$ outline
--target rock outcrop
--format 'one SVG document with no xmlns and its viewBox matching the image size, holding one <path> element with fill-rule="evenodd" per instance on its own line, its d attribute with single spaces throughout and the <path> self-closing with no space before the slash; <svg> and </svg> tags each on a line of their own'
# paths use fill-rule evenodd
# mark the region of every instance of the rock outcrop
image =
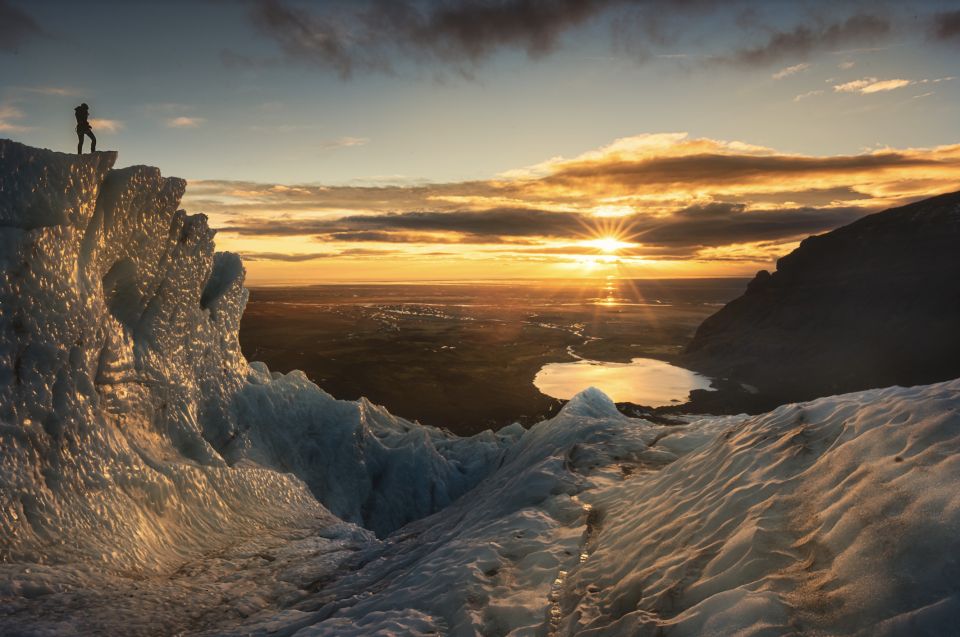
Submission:
<svg viewBox="0 0 960 637">
<path fill-rule="evenodd" d="M 778 261 L 775 273 L 759 272 L 744 294 L 704 321 L 682 355 L 684 364 L 693 369 L 753 386 L 759 393 L 745 398 L 761 409 L 777 404 L 875 387 L 923 384 L 960 377 L 960 193 L 952 193 L 874 214 L 831 232 L 804 240 L 796 250 Z"/>
</svg>

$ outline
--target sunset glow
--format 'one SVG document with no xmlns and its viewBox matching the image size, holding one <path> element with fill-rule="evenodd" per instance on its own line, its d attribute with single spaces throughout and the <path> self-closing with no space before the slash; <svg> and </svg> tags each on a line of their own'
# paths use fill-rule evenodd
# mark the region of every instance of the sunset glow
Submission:
<svg viewBox="0 0 960 637">
<path fill-rule="evenodd" d="M 73 149 L 72 107 L 88 101 L 101 149 L 119 149 L 119 166 L 147 163 L 189 180 L 183 208 L 208 215 L 220 248 L 242 254 L 251 284 L 307 283 L 320 281 L 749 275 L 771 264 L 805 237 L 835 229 L 866 214 L 960 188 L 960 84 L 952 5 L 948 2 L 866 5 L 838 3 L 696 3 L 682 10 L 655 3 L 588 3 L 568 13 L 566 3 L 543 3 L 543 23 L 513 22 L 509 10 L 492 26 L 472 3 L 410 4 L 410 20 L 450 14 L 456 21 L 430 23 L 428 39 L 379 3 L 315 3 L 286 0 L 191 4 L 190 20 L 151 3 L 117 3 L 116 21 L 135 26 L 83 45 L 52 34 L 98 32 L 102 25 L 72 3 L 8 1 L 16 23 L 4 41 L 16 59 L 0 68 L 0 135 L 60 150 Z M 171 49 L 168 40 L 141 37 L 142 24 L 195 44 Z M 115 89 L 117 76 L 139 78 L 122 92 Z"/>
<path fill-rule="evenodd" d="M 328 186 L 199 181 L 190 184 L 186 201 L 189 208 L 208 212 L 219 229 L 219 244 L 244 255 L 251 274 L 271 280 L 285 275 L 338 277 L 347 267 L 352 278 L 377 280 L 390 277 L 525 278 L 700 276 L 740 276 L 767 267 L 809 234 L 819 234 L 876 211 L 960 187 L 960 144 L 902 150 L 884 149 L 843 156 L 813 156 L 790 154 L 746 143 L 692 138 L 688 134 L 634 136 L 569 159 L 560 158 L 492 180 L 420 185 Z M 622 202 L 615 205 L 600 202 L 613 194 Z M 445 262 L 441 272 L 434 266 L 438 258 Z"/>
</svg>

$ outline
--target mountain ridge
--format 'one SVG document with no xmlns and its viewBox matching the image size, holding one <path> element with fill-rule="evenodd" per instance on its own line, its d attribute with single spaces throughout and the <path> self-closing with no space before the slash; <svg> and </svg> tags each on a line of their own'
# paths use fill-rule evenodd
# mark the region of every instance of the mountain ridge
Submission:
<svg viewBox="0 0 960 637">
<path fill-rule="evenodd" d="M 743 396 L 763 409 L 784 403 L 879 386 L 924 384 L 960 377 L 960 192 L 954 192 L 869 215 L 833 231 L 805 239 L 796 250 L 778 260 L 775 272 L 760 271 L 741 295 L 702 322 L 680 358 L 683 364 L 695 370 L 755 387 L 760 396 Z"/>
</svg>

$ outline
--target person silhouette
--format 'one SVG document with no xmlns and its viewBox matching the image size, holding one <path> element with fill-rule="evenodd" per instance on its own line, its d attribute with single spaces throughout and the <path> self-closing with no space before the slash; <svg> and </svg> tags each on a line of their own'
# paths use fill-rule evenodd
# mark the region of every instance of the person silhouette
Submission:
<svg viewBox="0 0 960 637">
<path fill-rule="evenodd" d="M 91 140 L 91 152 L 96 152 L 96 138 L 93 132 L 90 124 L 88 120 L 89 112 L 89 108 L 86 103 L 82 103 L 81 105 L 75 108 L 75 115 L 77 123 L 76 130 L 78 137 L 78 154 L 82 156 L 82 150 L 84 139 L 84 135 L 88 136 Z"/>
</svg>

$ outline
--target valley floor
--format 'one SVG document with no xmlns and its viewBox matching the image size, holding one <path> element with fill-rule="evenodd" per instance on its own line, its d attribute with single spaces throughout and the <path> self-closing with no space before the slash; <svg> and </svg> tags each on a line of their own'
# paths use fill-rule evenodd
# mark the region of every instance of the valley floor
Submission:
<svg viewBox="0 0 960 637">
<path fill-rule="evenodd" d="M 625 362 L 639 356 L 673 361 L 704 318 L 741 292 L 746 282 L 741 279 L 631 281 L 455 283 L 332 285 L 291 288 L 253 288 L 241 321 L 239 339 L 247 360 L 264 361 L 272 371 L 301 370 L 313 381 L 337 398 L 353 400 L 363 396 L 399 416 L 466 435 L 519 422 L 527 427 L 555 413 L 561 402 L 540 392 L 533 384 L 536 374 L 548 363 L 573 361 L 577 358 Z"/>
</svg>

